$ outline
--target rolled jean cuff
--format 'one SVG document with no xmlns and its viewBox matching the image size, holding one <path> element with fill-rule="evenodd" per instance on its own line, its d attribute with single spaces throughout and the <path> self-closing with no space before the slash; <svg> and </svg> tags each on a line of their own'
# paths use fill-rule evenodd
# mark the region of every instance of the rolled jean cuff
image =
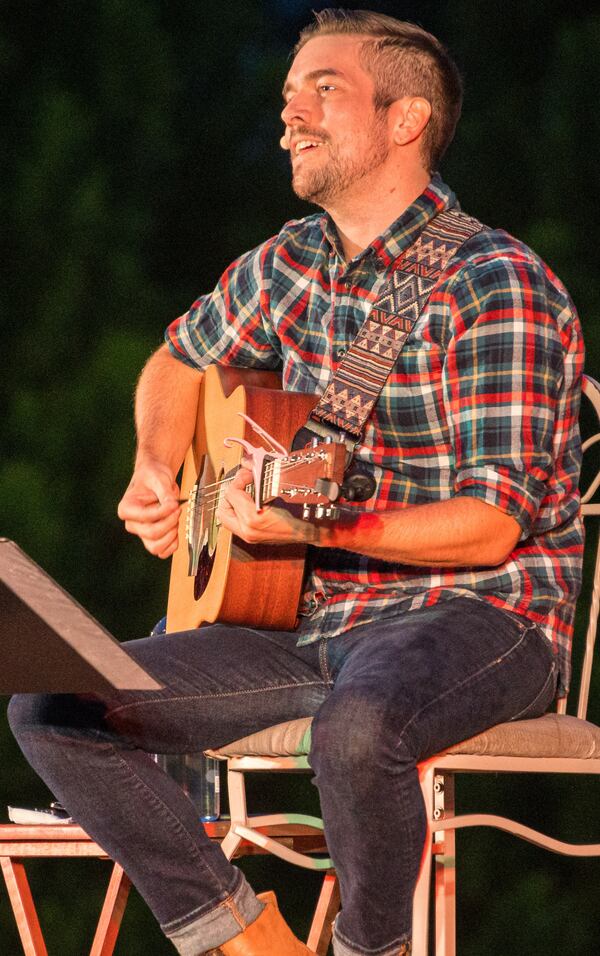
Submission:
<svg viewBox="0 0 600 956">
<path fill-rule="evenodd" d="M 264 908 L 264 904 L 259 901 L 241 871 L 239 885 L 231 895 L 211 909 L 176 929 L 171 929 L 169 925 L 161 927 L 166 936 L 173 944 L 181 956 L 195 956 L 216 948 L 242 932 L 248 925 L 256 920 Z"/>
<path fill-rule="evenodd" d="M 410 938 L 406 938 L 395 943 L 390 947 L 384 949 L 372 950 L 356 949 L 349 945 L 349 943 L 341 938 L 337 930 L 337 926 L 334 923 L 333 940 L 333 948 L 334 956 L 409 956 L 412 952 L 412 944 Z"/>
</svg>

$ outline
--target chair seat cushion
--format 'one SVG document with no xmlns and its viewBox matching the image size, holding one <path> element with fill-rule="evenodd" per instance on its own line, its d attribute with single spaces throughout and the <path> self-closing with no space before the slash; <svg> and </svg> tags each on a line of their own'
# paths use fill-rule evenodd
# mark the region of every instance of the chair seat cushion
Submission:
<svg viewBox="0 0 600 956">
<path fill-rule="evenodd" d="M 600 757 L 600 727 L 572 716 L 549 713 L 539 718 L 499 724 L 476 736 L 451 747 L 445 752 L 452 754 L 498 756 L 514 756 L 548 758 L 553 757 L 591 759 Z M 312 718 L 308 717 L 278 724 L 209 752 L 215 756 L 223 758 L 237 756 L 295 756 L 308 755 L 310 748 L 310 734 Z"/>
<path fill-rule="evenodd" d="M 310 731 L 313 717 L 304 717 L 275 725 L 258 732 L 235 741 L 220 748 L 207 752 L 216 757 L 253 756 L 298 756 L 307 755 L 310 749 Z"/>
<path fill-rule="evenodd" d="M 572 716 L 549 713 L 541 717 L 532 719 L 502 723 L 472 738 L 450 747 L 446 753 L 453 754 L 550 758 L 566 758 L 591 759 L 600 757 L 600 727 Z"/>
</svg>

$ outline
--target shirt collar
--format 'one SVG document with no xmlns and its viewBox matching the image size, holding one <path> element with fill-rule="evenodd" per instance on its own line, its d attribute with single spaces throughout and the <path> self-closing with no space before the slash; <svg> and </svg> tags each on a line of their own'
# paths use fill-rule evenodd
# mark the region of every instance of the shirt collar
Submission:
<svg viewBox="0 0 600 956">
<path fill-rule="evenodd" d="M 454 192 L 444 183 L 439 174 L 435 173 L 423 193 L 379 236 L 365 249 L 353 259 L 352 264 L 371 259 L 376 262 L 378 269 L 386 269 L 414 243 L 427 224 L 442 210 L 458 205 Z M 340 241 L 335 224 L 329 214 L 325 213 L 321 219 L 321 227 L 325 236 L 332 248 L 343 259 Z"/>
</svg>

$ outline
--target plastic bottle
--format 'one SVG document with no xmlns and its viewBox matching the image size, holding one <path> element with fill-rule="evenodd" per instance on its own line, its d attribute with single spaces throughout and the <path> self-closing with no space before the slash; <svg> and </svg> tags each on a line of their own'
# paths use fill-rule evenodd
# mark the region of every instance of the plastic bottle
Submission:
<svg viewBox="0 0 600 956">
<path fill-rule="evenodd" d="M 220 792 L 219 761 L 200 752 L 181 755 L 156 755 L 156 761 L 181 787 L 194 804 L 198 812 L 200 819 L 204 822 L 218 820 L 220 813 Z"/>
</svg>

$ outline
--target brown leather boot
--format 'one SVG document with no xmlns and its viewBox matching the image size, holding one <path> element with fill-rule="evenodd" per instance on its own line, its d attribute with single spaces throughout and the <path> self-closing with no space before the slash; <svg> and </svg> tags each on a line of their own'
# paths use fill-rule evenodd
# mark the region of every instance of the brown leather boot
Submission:
<svg viewBox="0 0 600 956">
<path fill-rule="evenodd" d="M 314 952 L 310 950 L 294 936 L 279 911 L 274 892 L 260 893 L 257 897 L 267 905 L 256 920 L 247 926 L 245 930 L 228 941 L 215 950 L 211 950 L 207 956 L 251 956 L 314 956 Z"/>
</svg>

